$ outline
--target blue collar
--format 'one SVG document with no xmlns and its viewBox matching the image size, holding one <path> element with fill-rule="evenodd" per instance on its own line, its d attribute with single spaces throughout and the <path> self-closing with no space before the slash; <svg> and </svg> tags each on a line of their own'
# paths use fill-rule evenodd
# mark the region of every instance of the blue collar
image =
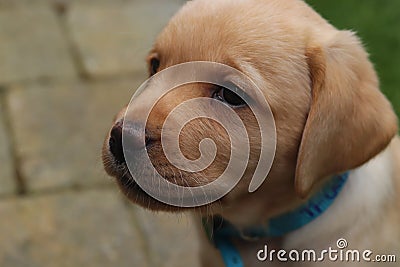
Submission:
<svg viewBox="0 0 400 267">
<path fill-rule="evenodd" d="M 314 195 L 305 203 L 299 207 L 282 215 L 270 219 L 266 225 L 261 225 L 247 229 L 239 230 L 231 224 L 219 216 L 215 216 L 211 218 L 203 218 L 203 226 L 210 240 L 220 251 L 226 267 L 242 267 L 244 266 L 239 253 L 232 243 L 230 239 L 235 238 L 246 240 L 283 236 L 304 226 L 318 217 L 331 206 L 343 187 L 349 176 L 349 171 L 343 174 L 336 176 L 331 179 Z"/>
</svg>

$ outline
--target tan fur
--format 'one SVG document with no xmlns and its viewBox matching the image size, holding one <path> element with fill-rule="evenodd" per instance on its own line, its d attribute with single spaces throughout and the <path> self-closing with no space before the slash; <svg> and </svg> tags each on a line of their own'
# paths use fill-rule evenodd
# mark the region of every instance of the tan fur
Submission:
<svg viewBox="0 0 400 267">
<path fill-rule="evenodd" d="M 303 136 L 299 154 L 296 177 L 296 189 L 302 196 L 306 196 L 317 179 L 358 167 L 376 155 L 386 147 L 397 131 L 396 117 L 389 102 L 379 90 L 378 81 L 371 63 L 357 38 L 351 32 L 338 32 L 330 42 L 320 44 L 316 47 L 310 48 L 307 51 L 313 86 L 313 101 Z"/>
<path fill-rule="evenodd" d="M 379 90 L 378 79 L 365 51 L 357 37 L 349 31 L 338 31 L 301 0 L 195 0 L 187 3 L 172 19 L 159 36 L 149 56 L 148 61 L 155 57 L 160 59 L 159 71 L 180 63 L 192 61 L 212 61 L 227 64 L 245 73 L 261 88 L 273 112 L 277 130 L 277 146 L 276 155 L 270 174 L 260 189 L 250 195 L 247 191 L 248 184 L 256 165 L 260 151 L 260 137 L 256 120 L 248 108 L 239 108 L 235 111 L 242 118 L 251 137 L 251 156 L 245 175 L 236 188 L 220 201 L 198 209 L 201 215 L 219 214 L 240 228 L 264 223 L 273 216 L 284 212 L 299 205 L 331 175 L 359 167 L 359 171 L 355 171 L 353 182 L 337 202 L 347 206 L 346 211 L 335 211 L 334 207 L 316 221 L 306 227 L 279 239 L 269 239 L 252 242 L 236 240 L 247 266 L 258 266 L 254 252 L 266 243 L 279 247 L 325 248 L 347 233 L 353 247 L 365 247 L 388 253 L 399 253 L 400 243 L 399 217 L 400 169 L 400 140 L 394 139 L 397 129 L 397 121 L 390 104 Z M 229 140 L 225 131 L 215 123 L 205 120 L 196 120 L 186 126 L 181 133 L 180 143 L 183 154 L 192 160 L 199 156 L 198 143 L 207 136 L 217 142 L 218 156 L 211 166 L 202 172 L 193 174 L 179 171 L 169 164 L 162 152 L 160 137 L 162 123 L 173 108 L 186 100 L 198 97 L 211 97 L 215 88 L 206 84 L 192 84 L 183 86 L 163 97 L 153 109 L 145 128 L 156 142 L 148 152 L 155 167 L 167 179 L 182 185 L 195 186 L 210 182 L 217 178 L 225 169 L 230 153 Z M 177 211 L 181 210 L 160 203 L 139 191 L 124 186 L 112 162 L 107 142 L 105 142 L 103 156 L 108 173 L 117 177 L 123 192 L 134 202 L 151 209 Z M 222 266 L 220 255 L 206 239 L 199 224 L 203 266 Z M 386 176 L 386 172 L 390 173 L 377 192 L 379 196 L 390 194 L 389 197 L 367 196 L 373 192 L 363 190 L 360 176 L 365 175 L 365 183 L 376 183 L 376 175 Z M 363 213 L 362 223 L 356 224 L 352 219 L 367 201 L 381 213 Z M 142 93 L 138 106 L 145 101 L 152 92 Z M 330 218 L 328 212 L 340 219 L 324 223 L 324 218 Z M 378 168 L 390 160 L 390 169 Z M 371 159 L 389 150 L 377 160 L 370 163 Z M 152 175 L 151 170 L 143 170 L 143 175 Z M 383 215 L 385 230 L 379 225 Z M 305 262 L 303 266 L 319 266 Z M 122 111 L 115 121 L 122 119 Z M 320 230 L 320 235 L 312 235 Z M 387 238 L 390 232 L 394 237 Z"/>
</svg>

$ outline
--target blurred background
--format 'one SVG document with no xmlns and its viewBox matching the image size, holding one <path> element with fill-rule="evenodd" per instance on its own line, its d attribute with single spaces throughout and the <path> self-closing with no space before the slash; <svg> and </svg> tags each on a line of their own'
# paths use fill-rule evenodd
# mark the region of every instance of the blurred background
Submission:
<svg viewBox="0 0 400 267">
<path fill-rule="evenodd" d="M 156 35 L 172 15 L 186 1 L 178 0 L 0 0 L 0 253 L 0 267 L 62 266 L 117 266 L 164 267 L 197 266 L 198 242 L 188 215 L 155 214 L 136 207 L 126 202 L 111 179 L 106 176 L 102 168 L 100 154 L 103 139 L 114 115 L 130 98 L 134 91 L 147 77 L 144 58 Z M 312 6 L 337 27 L 356 31 L 362 38 L 380 75 L 383 91 L 391 100 L 396 110 L 400 115 L 400 2 L 389 0 L 338 0 L 334 1 L 310 0 Z"/>
</svg>

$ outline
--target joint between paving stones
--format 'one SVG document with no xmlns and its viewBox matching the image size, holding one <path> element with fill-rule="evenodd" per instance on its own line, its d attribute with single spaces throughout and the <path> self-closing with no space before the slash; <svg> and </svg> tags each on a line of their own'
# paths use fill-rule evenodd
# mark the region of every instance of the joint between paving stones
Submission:
<svg viewBox="0 0 400 267">
<path fill-rule="evenodd" d="M 7 94 L 8 89 L 0 86 L 0 116 L 3 116 L 3 119 L 5 126 L 6 133 L 8 137 L 10 146 L 9 152 L 12 159 L 12 164 L 14 177 L 15 187 L 15 193 L 18 195 L 26 195 L 28 191 L 27 186 L 25 180 L 22 175 L 21 170 L 21 164 L 19 156 L 17 154 L 16 145 L 17 147 L 16 141 L 14 137 L 13 129 L 8 104 L 6 100 Z"/>
</svg>

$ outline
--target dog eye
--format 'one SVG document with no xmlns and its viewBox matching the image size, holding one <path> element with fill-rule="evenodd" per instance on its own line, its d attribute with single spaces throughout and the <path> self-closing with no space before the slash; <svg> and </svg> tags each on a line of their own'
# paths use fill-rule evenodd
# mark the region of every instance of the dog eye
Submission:
<svg viewBox="0 0 400 267">
<path fill-rule="evenodd" d="M 152 58 L 150 61 L 150 75 L 152 76 L 157 73 L 160 66 L 160 60 L 157 58 Z"/>
<path fill-rule="evenodd" d="M 214 98 L 227 104 L 234 107 L 238 107 L 242 106 L 246 104 L 245 102 L 239 95 L 232 91 L 223 87 L 219 87 L 213 94 L 213 98 Z"/>
</svg>

